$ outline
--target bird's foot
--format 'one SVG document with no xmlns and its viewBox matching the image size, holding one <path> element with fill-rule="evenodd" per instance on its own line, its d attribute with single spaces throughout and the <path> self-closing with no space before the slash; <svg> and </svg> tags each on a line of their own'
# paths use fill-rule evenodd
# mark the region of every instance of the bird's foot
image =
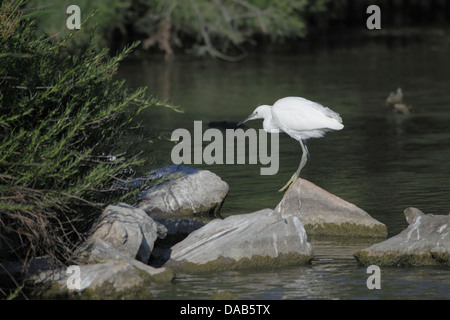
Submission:
<svg viewBox="0 0 450 320">
<path fill-rule="evenodd" d="M 282 191 L 286 190 L 286 192 L 290 189 L 295 181 L 296 181 L 299 176 L 300 175 L 296 172 L 282 188 L 277 191 L 280 192 L 284 192 Z"/>
</svg>

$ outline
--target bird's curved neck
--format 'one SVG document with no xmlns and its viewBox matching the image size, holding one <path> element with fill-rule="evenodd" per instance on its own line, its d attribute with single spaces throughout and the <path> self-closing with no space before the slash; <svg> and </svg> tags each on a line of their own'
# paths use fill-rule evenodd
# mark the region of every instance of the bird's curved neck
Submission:
<svg viewBox="0 0 450 320">
<path fill-rule="evenodd" d="M 263 127 L 266 132 L 278 132 L 279 130 L 279 128 L 275 123 L 271 112 L 269 112 L 265 115 L 263 123 Z"/>
</svg>

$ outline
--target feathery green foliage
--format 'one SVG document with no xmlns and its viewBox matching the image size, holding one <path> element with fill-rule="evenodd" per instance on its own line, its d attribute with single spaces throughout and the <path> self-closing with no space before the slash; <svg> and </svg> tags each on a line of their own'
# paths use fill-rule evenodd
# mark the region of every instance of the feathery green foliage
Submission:
<svg viewBox="0 0 450 320">
<path fill-rule="evenodd" d="M 96 53 L 93 43 L 83 48 L 74 46 L 73 41 L 82 31 L 67 31 L 57 37 L 49 37 L 37 32 L 33 15 L 22 16 L 19 9 L 24 1 L 3 2 L 0 8 L 0 245 L 0 261 L 25 258 L 47 254 L 62 262 L 70 261 L 72 253 L 84 231 L 107 203 L 120 201 L 130 197 L 130 192 L 122 190 L 114 182 L 127 176 L 128 169 L 141 163 L 136 154 L 123 153 L 123 136 L 130 133 L 131 128 L 137 126 L 136 116 L 146 108 L 156 105 L 172 106 L 146 96 L 144 87 L 134 90 L 125 89 L 124 82 L 113 79 L 120 61 L 138 45 L 132 44 L 116 57 L 108 58 L 106 49 Z"/>
</svg>

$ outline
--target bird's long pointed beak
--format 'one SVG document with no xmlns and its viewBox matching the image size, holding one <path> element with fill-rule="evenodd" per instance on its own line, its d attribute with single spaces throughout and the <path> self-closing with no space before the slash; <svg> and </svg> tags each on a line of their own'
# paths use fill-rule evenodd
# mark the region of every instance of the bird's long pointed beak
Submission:
<svg viewBox="0 0 450 320">
<path fill-rule="evenodd" d="M 237 126 L 239 126 L 246 122 L 250 120 L 253 120 L 255 116 L 255 113 L 253 113 L 246 118 L 240 122 L 239 122 Z"/>
</svg>

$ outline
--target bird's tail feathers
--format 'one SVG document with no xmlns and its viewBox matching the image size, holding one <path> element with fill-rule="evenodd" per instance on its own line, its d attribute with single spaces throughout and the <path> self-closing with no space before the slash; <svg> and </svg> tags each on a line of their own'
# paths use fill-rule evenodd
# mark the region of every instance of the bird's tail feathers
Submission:
<svg viewBox="0 0 450 320">
<path fill-rule="evenodd" d="M 343 121 L 339 114 L 339 113 L 336 112 L 332 110 L 327 107 L 324 107 L 326 111 L 326 115 L 331 118 L 335 119 L 340 123 L 344 122 Z"/>
</svg>

